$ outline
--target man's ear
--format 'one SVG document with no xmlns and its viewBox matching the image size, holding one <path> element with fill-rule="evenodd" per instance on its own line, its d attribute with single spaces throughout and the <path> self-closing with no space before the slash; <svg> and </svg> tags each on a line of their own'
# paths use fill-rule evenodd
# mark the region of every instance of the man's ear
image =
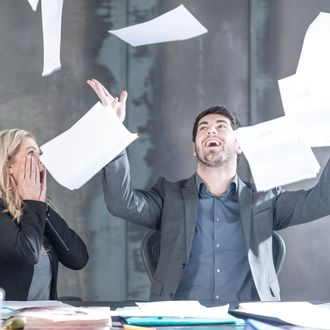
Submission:
<svg viewBox="0 0 330 330">
<path fill-rule="evenodd" d="M 9 165 L 8 167 L 10 175 L 11 174 L 13 174 L 13 170 L 12 165 Z"/>
<path fill-rule="evenodd" d="M 237 141 L 236 139 L 236 152 L 238 155 L 242 154 L 242 150 L 238 142 Z"/>
<path fill-rule="evenodd" d="M 196 150 L 195 143 L 192 144 L 193 156 L 196 156 Z"/>
</svg>

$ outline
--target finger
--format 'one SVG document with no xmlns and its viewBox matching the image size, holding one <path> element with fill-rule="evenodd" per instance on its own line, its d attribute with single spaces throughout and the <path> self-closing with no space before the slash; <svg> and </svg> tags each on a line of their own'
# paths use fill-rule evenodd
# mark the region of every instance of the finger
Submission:
<svg viewBox="0 0 330 330">
<path fill-rule="evenodd" d="M 34 157 L 33 156 L 33 161 L 35 173 L 35 181 L 40 184 L 41 183 L 40 172 L 39 164 L 39 160 L 38 160 Z"/>
<path fill-rule="evenodd" d="M 26 158 L 26 163 L 24 175 L 24 178 L 31 179 L 32 171 L 32 159 L 31 155 L 28 155 Z"/>
<path fill-rule="evenodd" d="M 30 177 L 32 181 L 38 182 L 38 172 L 39 172 L 37 168 L 36 160 L 34 156 L 30 155 L 31 161 L 31 173 Z M 39 182 L 40 184 L 40 179 Z"/>
<path fill-rule="evenodd" d="M 127 91 L 122 91 L 120 94 L 120 101 L 119 99 L 120 106 L 118 110 L 118 116 L 122 122 L 125 120 L 126 112 L 126 104 L 127 98 L 128 96 Z"/>
<path fill-rule="evenodd" d="M 118 105 L 118 97 L 115 97 L 111 103 L 112 108 L 114 108 L 115 109 Z"/>
<path fill-rule="evenodd" d="M 114 98 L 104 86 L 100 83 L 99 84 L 99 85 L 103 92 L 106 97 L 110 97 L 111 99 L 115 99 Z"/>
<path fill-rule="evenodd" d="M 125 90 L 120 93 L 120 97 L 119 99 L 121 104 L 122 104 L 126 105 L 126 101 L 127 101 L 128 94 L 126 90 Z"/>
</svg>

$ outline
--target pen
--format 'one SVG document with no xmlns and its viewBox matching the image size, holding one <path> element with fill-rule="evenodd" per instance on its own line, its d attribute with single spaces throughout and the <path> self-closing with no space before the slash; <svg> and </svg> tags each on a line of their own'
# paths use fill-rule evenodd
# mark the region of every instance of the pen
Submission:
<svg viewBox="0 0 330 330">
<path fill-rule="evenodd" d="M 126 330 L 156 330 L 156 328 L 146 327 L 131 325 L 127 324 L 123 324 L 123 329 Z"/>
</svg>

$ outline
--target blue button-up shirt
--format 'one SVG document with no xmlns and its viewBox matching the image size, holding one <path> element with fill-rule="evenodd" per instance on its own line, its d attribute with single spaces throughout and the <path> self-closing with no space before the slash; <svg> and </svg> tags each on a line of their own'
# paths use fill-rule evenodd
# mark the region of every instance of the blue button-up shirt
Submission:
<svg viewBox="0 0 330 330">
<path fill-rule="evenodd" d="M 184 275 L 175 296 L 175 299 L 184 299 L 197 300 L 208 305 L 221 304 L 232 302 L 256 300 L 258 296 L 252 279 L 245 248 L 238 199 L 238 186 L 239 182 L 237 176 L 232 180 L 227 191 L 220 196 L 215 196 L 208 192 L 205 185 L 196 174 L 196 182 L 199 193 L 198 218 L 190 256 Z"/>
</svg>

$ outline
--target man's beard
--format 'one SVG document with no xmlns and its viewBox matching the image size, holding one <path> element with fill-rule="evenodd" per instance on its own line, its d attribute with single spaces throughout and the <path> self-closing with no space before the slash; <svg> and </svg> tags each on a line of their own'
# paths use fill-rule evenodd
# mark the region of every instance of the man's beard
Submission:
<svg viewBox="0 0 330 330">
<path fill-rule="evenodd" d="M 230 158 L 228 154 L 223 152 L 220 152 L 222 153 L 210 151 L 207 155 L 203 155 L 197 147 L 196 150 L 196 157 L 198 161 L 207 167 L 214 168 L 222 167 L 223 166 L 227 163 L 229 162 Z"/>
</svg>

